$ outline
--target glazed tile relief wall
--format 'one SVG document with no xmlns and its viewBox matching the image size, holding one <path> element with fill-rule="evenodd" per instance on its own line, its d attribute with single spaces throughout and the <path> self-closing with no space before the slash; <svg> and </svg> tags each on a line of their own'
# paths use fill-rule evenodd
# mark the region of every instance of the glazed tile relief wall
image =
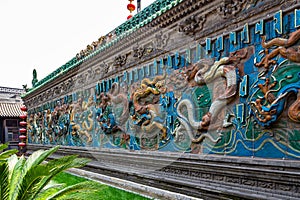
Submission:
<svg viewBox="0 0 300 200">
<path fill-rule="evenodd" d="M 99 80 L 93 88 L 73 93 L 29 111 L 28 124 L 29 143 L 36 144 L 44 144 L 109 148 L 123 148 L 133 150 L 165 151 L 254 157 L 300 159 L 300 54 L 299 50 L 300 30 L 297 29 L 300 24 L 300 15 L 297 9 L 289 13 L 276 12 L 272 20 L 266 21 L 262 20 L 253 25 L 245 24 L 240 30 L 214 38 L 207 38 L 205 45 L 197 44 L 188 49 L 178 51 L 155 59 L 150 63 L 124 72 L 123 75 L 106 80 Z"/>
</svg>

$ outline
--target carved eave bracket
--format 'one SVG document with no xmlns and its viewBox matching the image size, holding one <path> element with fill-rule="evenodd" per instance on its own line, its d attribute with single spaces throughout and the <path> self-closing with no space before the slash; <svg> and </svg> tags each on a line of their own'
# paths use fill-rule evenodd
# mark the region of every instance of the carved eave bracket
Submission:
<svg viewBox="0 0 300 200">
<path fill-rule="evenodd" d="M 127 61 L 128 54 L 122 54 L 124 55 L 119 55 L 115 57 L 114 61 L 114 65 L 118 67 L 121 67 L 125 65 Z"/>
<path fill-rule="evenodd" d="M 142 46 L 137 45 L 133 47 L 133 57 L 136 57 L 140 59 L 143 57 L 145 52 L 145 48 Z"/>
<path fill-rule="evenodd" d="M 192 15 L 184 20 L 178 24 L 179 28 L 178 31 L 183 33 L 189 36 L 192 36 L 197 32 L 201 30 L 202 30 L 204 22 L 206 21 L 206 16 L 200 16 Z"/>
<path fill-rule="evenodd" d="M 244 7 L 247 2 L 248 1 L 240 0 L 223 0 L 223 1 L 220 5 L 217 10 L 220 16 L 224 19 L 228 19 L 230 17 L 235 16 L 240 12 L 242 11 Z"/>
<path fill-rule="evenodd" d="M 110 66 L 106 63 L 104 62 L 100 64 L 101 72 L 102 73 L 108 73 Z"/>
<path fill-rule="evenodd" d="M 161 31 L 155 35 L 155 38 L 153 42 L 153 46 L 157 49 L 162 49 L 166 47 L 168 43 L 170 37 L 169 33 L 166 33 L 162 31 Z"/>
</svg>

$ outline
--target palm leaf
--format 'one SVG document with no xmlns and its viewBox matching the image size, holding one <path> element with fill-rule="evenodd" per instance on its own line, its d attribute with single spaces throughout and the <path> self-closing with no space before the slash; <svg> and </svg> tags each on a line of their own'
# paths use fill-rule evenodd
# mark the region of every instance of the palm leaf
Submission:
<svg viewBox="0 0 300 200">
<path fill-rule="evenodd" d="M 27 171 L 33 167 L 37 166 L 38 165 L 44 161 L 53 153 L 58 150 L 59 146 L 57 146 L 47 150 L 39 150 L 35 152 L 30 156 L 28 158 L 25 164 L 23 173 L 26 174 Z"/>
<path fill-rule="evenodd" d="M 39 176 L 38 177 L 34 177 L 36 178 L 34 179 L 27 183 L 30 183 L 24 187 L 26 188 L 20 187 L 21 189 L 19 190 L 18 197 L 15 199 L 20 200 L 26 200 L 31 199 L 32 194 L 35 192 L 36 185 L 38 185 L 40 181 L 41 181 L 43 177 Z M 26 193 L 22 193 L 23 189 L 25 192 Z"/>
<path fill-rule="evenodd" d="M 59 148 L 59 145 L 48 150 L 40 150 L 33 153 L 26 161 L 22 170 L 22 174 L 19 181 L 18 186 L 17 199 L 19 200 L 24 199 L 28 200 L 27 199 L 31 194 L 35 194 L 37 188 L 42 179 L 46 176 L 49 175 L 49 170 L 39 165 L 44 161 L 53 153 Z M 38 190 L 37 193 L 39 192 Z"/>
<path fill-rule="evenodd" d="M 58 159 L 52 160 L 47 163 L 43 165 L 48 172 L 49 170 L 49 175 L 45 176 L 38 184 L 35 189 L 35 190 L 30 199 L 34 199 L 42 190 L 49 182 L 54 176 L 63 171 L 70 168 L 79 167 L 85 166 L 88 161 L 89 163 L 89 159 L 83 158 L 77 158 L 77 156 L 65 156 Z"/>
<path fill-rule="evenodd" d="M 16 149 L 12 149 L 1 153 L 0 156 L 0 160 L 6 159 L 12 155 L 18 152 L 18 150 Z"/>
<path fill-rule="evenodd" d="M 0 151 L 4 150 L 4 149 L 8 148 L 8 143 L 4 144 L 0 144 Z"/>
<path fill-rule="evenodd" d="M 51 167 L 52 166 L 54 171 L 58 169 L 53 166 L 57 165 L 61 168 L 56 172 L 61 172 L 68 169 L 73 168 L 77 168 L 85 166 L 90 160 L 91 159 L 83 158 L 77 158 L 77 156 L 68 156 L 56 160 L 52 162 L 49 162 L 49 166 Z"/>
<path fill-rule="evenodd" d="M 45 167 L 40 165 L 39 165 L 29 169 L 26 174 L 22 179 L 21 183 L 19 185 L 19 189 L 18 200 L 26 200 L 30 199 L 30 196 L 35 193 L 39 184 L 42 180 L 45 177 L 49 175 L 49 170 L 45 169 Z"/>
<path fill-rule="evenodd" d="M 54 181 L 50 181 L 40 192 L 37 196 L 36 199 L 44 199 L 42 200 L 46 199 L 46 197 L 50 195 L 52 196 L 55 192 L 64 188 L 65 186 L 66 185 L 61 183 L 57 183 Z"/>
<path fill-rule="evenodd" d="M 43 189 L 41 192 L 47 192 L 49 190 L 54 189 L 61 188 L 65 187 L 65 184 L 61 183 L 57 183 L 54 181 L 50 181 Z"/>
<path fill-rule="evenodd" d="M 8 180 L 9 174 L 9 170 L 8 163 L 6 162 L 1 162 L 0 165 L 0 198 L 1 200 L 5 200 L 8 199 L 9 191 L 9 178 Z"/>
<path fill-rule="evenodd" d="M 14 167 L 12 173 L 11 171 L 10 184 L 9 199 L 12 200 L 17 200 L 17 199 L 19 192 L 19 186 L 20 180 L 21 182 L 23 168 L 26 160 L 25 159 L 22 155 L 16 163 Z"/>
<path fill-rule="evenodd" d="M 9 171 L 9 180 L 11 180 L 12 173 L 15 166 L 18 161 L 18 158 L 15 154 L 9 157 L 7 163 L 8 161 Z"/>
<path fill-rule="evenodd" d="M 32 200 L 42 196 L 43 198 L 48 195 L 45 193 L 54 187 L 58 187 L 58 185 L 51 186 L 46 188 L 47 185 L 55 175 L 70 168 L 81 167 L 87 164 L 91 160 L 84 158 L 77 158 L 77 156 L 65 156 L 58 159 L 52 160 L 47 163 L 43 163 L 47 158 L 59 148 L 59 146 L 46 150 L 40 150 L 34 153 L 26 160 L 23 156 L 19 158 L 15 155 L 10 155 L 15 153 L 16 150 L 10 150 L 0 154 L 0 200 Z M 99 189 L 99 184 L 94 184 L 89 181 L 89 184 L 83 183 L 77 184 L 66 188 L 52 195 L 51 199 L 53 199 L 73 192 L 73 195 L 75 199 L 79 196 L 74 193 L 74 191 L 83 191 L 95 189 Z M 5 144 L 0 146 L 0 149 L 5 149 L 9 145 Z"/>
<path fill-rule="evenodd" d="M 103 188 L 99 188 L 99 184 L 95 182 L 88 181 L 84 181 L 86 182 L 83 182 L 70 186 L 67 187 L 62 190 L 59 191 L 50 197 L 46 199 L 48 200 L 52 200 L 63 197 L 65 195 L 67 195 L 76 192 L 81 192 L 88 193 L 94 191 L 96 191 Z M 75 198 L 73 197 L 72 197 L 73 199 Z"/>
</svg>

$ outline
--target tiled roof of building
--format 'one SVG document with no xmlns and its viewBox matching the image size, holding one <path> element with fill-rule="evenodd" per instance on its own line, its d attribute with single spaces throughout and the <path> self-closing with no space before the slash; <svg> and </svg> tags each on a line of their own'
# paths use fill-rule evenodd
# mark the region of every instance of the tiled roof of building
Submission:
<svg viewBox="0 0 300 200">
<path fill-rule="evenodd" d="M 23 114 L 25 113 L 20 110 L 20 109 L 23 104 L 21 103 L 0 103 L 0 117 L 18 117 L 22 114 Z"/>
<path fill-rule="evenodd" d="M 16 94 L 20 95 L 25 91 L 22 89 L 16 88 L 4 87 L 0 86 L 0 93 L 3 94 Z"/>
</svg>

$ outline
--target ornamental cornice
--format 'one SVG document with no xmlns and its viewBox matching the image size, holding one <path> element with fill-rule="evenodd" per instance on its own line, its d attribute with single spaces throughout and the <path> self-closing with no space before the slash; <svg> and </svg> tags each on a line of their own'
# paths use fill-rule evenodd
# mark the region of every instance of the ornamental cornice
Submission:
<svg viewBox="0 0 300 200">
<path fill-rule="evenodd" d="M 194 39 L 202 44 L 205 43 L 205 38 L 213 38 L 218 35 L 222 35 L 228 33 L 227 31 L 241 29 L 241 24 L 249 23 L 250 24 L 255 23 L 261 19 L 266 19 L 270 18 L 271 14 L 285 7 L 286 9 L 282 10 L 289 10 L 293 9 L 293 5 L 296 4 L 294 0 L 290 0 L 282 2 L 282 0 L 245 0 L 232 0 L 234 1 L 221 0 L 219 5 L 213 9 L 205 13 L 197 13 L 201 15 L 206 14 L 206 20 L 201 31 L 196 32 L 193 37 Z M 268 12 L 263 12 L 260 10 L 265 10 Z"/>
<path fill-rule="evenodd" d="M 97 64 L 105 62 L 110 67 L 110 71 L 98 77 L 102 78 L 106 78 L 112 75 L 112 73 L 118 73 L 133 66 L 133 64 L 138 64 L 143 62 L 146 57 L 149 59 L 162 54 L 167 51 L 173 50 L 176 44 L 169 48 L 171 42 L 170 37 L 175 31 L 188 36 L 194 41 L 201 40 L 206 37 L 210 37 L 212 33 L 217 34 L 227 26 L 238 26 L 234 23 L 235 19 L 229 20 L 229 16 L 233 16 L 237 18 L 241 21 L 249 18 L 255 16 L 258 11 L 254 8 L 256 4 L 268 6 L 276 5 L 281 0 L 253 1 L 232 0 L 234 1 L 220 0 L 211 1 L 209 0 L 186 0 L 174 1 L 168 0 L 163 5 L 168 7 L 153 17 L 145 23 L 127 31 L 126 34 L 120 32 L 110 35 L 110 39 L 104 40 L 102 36 L 98 40 L 106 44 L 98 48 L 83 58 L 78 60 L 78 57 L 74 57 L 64 65 L 53 72 L 37 83 L 35 88 L 33 88 L 23 96 L 23 98 L 28 96 L 38 90 L 45 90 L 45 88 L 49 88 L 50 82 L 55 82 L 70 73 L 71 69 L 79 69 L 78 73 L 84 72 L 88 68 L 97 66 L 102 74 L 101 66 Z M 132 47 L 137 44 L 141 45 L 145 49 L 150 49 L 149 52 L 141 57 L 141 55 L 133 57 L 138 53 Z M 117 56 L 127 55 L 130 54 L 126 59 L 125 65 L 120 59 L 113 59 Z M 251 9 L 252 16 L 241 15 L 244 9 Z M 157 10 L 158 3 L 162 3 L 162 1 L 157 1 L 149 8 Z M 206 24 L 215 22 L 214 27 L 210 26 L 209 31 L 206 27 Z M 284 3 L 289 5 L 294 3 L 294 1 L 288 1 Z M 229 9 L 224 16 L 225 6 Z M 133 18 L 135 20 L 143 14 L 140 14 Z M 126 22 L 120 26 L 124 26 L 130 22 Z M 143 13 L 149 11 L 148 7 Z M 141 48 L 138 52 L 142 53 Z M 114 63 L 120 63 L 114 66 Z M 172 4 L 169 2 L 177 2 Z M 232 21 L 231 25 L 228 21 Z M 279 9 L 274 6 L 274 9 Z M 236 7 L 241 6 L 241 8 Z"/>
</svg>

